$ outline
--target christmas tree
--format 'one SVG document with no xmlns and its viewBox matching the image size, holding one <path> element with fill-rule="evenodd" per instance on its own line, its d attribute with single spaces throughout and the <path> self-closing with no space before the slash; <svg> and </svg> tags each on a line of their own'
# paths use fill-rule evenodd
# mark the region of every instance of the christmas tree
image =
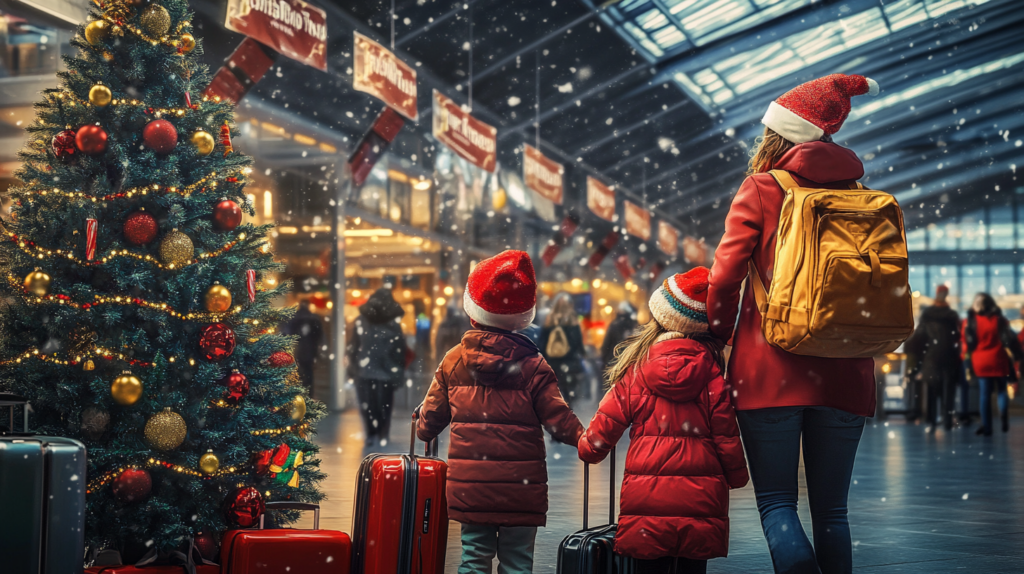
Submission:
<svg viewBox="0 0 1024 574">
<path fill-rule="evenodd" d="M 201 96 L 211 77 L 201 61 L 202 44 L 192 36 L 191 15 L 186 0 L 97 0 L 90 19 L 73 39 L 79 57 L 66 57 L 67 71 L 59 73 L 60 87 L 45 91 L 17 176 L 23 184 L 9 191 L 13 206 L 0 231 L 0 264 L 7 295 L 0 319 L 6 331 L 0 361 L 0 388 L 28 397 L 34 410 L 31 421 L 35 433 L 80 439 L 88 448 L 87 543 L 95 548 L 155 548 L 164 552 L 201 533 L 209 539 L 230 528 L 253 526 L 266 500 L 320 501 L 317 449 L 309 440 L 312 425 L 324 412 L 321 404 L 310 402 L 299 385 L 290 349 L 294 342 L 277 329 L 293 312 L 272 307 L 287 285 L 265 291 L 260 284 L 262 275 L 282 270 L 273 260 L 266 235 L 271 227 L 242 224 L 242 211 L 253 212 L 244 192 L 251 159 L 231 149 L 233 106 Z M 293 513 L 270 516 L 279 524 L 296 519 Z"/>
</svg>

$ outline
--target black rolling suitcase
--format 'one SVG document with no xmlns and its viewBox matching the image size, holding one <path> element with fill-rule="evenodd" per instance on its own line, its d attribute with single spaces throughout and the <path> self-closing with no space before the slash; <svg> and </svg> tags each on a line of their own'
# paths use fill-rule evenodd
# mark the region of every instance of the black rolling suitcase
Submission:
<svg viewBox="0 0 1024 574">
<path fill-rule="evenodd" d="M 16 395 L 0 393 L 0 408 L 7 407 L 9 414 L 10 432 L 0 432 L 0 572 L 15 574 L 78 574 L 83 571 L 86 474 L 86 451 L 82 443 L 71 439 L 39 436 L 27 432 L 28 419 L 26 399 Z M 15 406 L 26 408 L 24 432 L 15 434 Z"/>
<path fill-rule="evenodd" d="M 614 539 L 616 531 L 615 516 L 616 497 L 615 462 L 615 449 L 613 448 L 608 459 L 610 470 L 610 487 L 609 520 L 607 525 L 588 529 L 589 503 L 589 464 L 585 463 L 584 481 L 583 529 L 566 537 L 559 546 L 557 562 L 557 574 L 641 574 L 637 561 L 631 558 L 620 556 L 614 553 Z"/>
</svg>

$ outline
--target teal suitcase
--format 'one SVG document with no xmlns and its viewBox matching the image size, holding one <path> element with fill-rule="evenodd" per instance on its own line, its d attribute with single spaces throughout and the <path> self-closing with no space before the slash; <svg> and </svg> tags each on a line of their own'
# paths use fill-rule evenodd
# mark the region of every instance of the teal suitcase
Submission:
<svg viewBox="0 0 1024 574">
<path fill-rule="evenodd" d="M 0 409 L 8 411 L 9 431 L 0 433 L 0 571 L 15 574 L 79 574 L 83 572 L 86 475 L 86 451 L 83 444 L 73 439 L 37 436 L 27 432 L 27 413 L 24 418 L 26 423 L 22 433 L 13 432 L 17 405 L 27 409 L 25 398 L 0 392 Z"/>
</svg>

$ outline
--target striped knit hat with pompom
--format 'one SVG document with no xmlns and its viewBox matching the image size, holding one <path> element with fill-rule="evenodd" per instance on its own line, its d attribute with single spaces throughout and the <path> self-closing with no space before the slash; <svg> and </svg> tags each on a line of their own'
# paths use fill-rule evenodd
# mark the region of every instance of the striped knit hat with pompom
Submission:
<svg viewBox="0 0 1024 574">
<path fill-rule="evenodd" d="M 652 296 L 649 302 L 649 307 L 654 318 L 666 330 L 689 334 L 709 331 L 706 302 L 707 296 L 709 270 L 705 267 L 697 267 L 685 273 L 674 275 L 666 280 L 663 284 Z"/>
</svg>

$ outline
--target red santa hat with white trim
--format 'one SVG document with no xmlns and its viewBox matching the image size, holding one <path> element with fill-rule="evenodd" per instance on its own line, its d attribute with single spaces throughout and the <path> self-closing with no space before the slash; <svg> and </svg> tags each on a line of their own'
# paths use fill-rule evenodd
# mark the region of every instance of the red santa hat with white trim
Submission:
<svg viewBox="0 0 1024 574">
<path fill-rule="evenodd" d="M 833 135 L 841 128 L 851 109 L 851 97 L 862 95 L 878 95 L 880 86 L 874 80 L 858 75 L 832 74 L 800 85 L 786 93 L 770 104 L 762 123 L 789 141 L 797 144 L 820 140 L 825 135 Z"/>
<path fill-rule="evenodd" d="M 464 307 L 467 314 L 471 319 L 480 324 L 510 331 L 518 331 L 529 325 L 535 317 L 537 283 L 534 268 L 528 254 L 522 251 L 510 250 L 480 262 L 470 273 L 464 295 Z"/>
</svg>

